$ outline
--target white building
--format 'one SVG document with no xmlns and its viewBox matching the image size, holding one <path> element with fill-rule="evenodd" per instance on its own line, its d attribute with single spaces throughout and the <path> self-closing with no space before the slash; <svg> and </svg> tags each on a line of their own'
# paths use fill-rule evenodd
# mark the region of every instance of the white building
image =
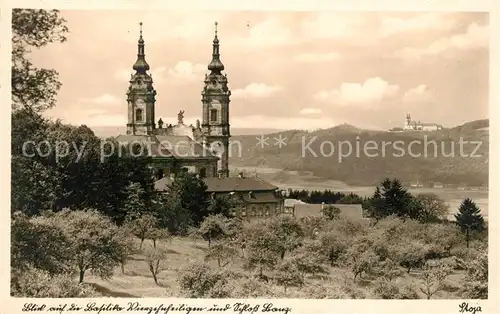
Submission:
<svg viewBox="0 0 500 314">
<path fill-rule="evenodd" d="M 406 117 L 404 128 L 404 130 L 408 130 L 427 131 L 432 131 L 441 130 L 443 129 L 442 125 L 441 125 L 434 123 L 423 123 L 419 121 L 413 121 L 411 118 L 410 114 L 407 114 Z"/>
</svg>

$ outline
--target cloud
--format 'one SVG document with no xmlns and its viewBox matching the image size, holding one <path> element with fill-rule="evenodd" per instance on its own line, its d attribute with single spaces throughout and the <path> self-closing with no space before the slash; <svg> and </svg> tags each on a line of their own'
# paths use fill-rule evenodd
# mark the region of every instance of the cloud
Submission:
<svg viewBox="0 0 500 314">
<path fill-rule="evenodd" d="M 409 18 L 384 17 L 381 22 L 379 37 L 384 37 L 402 33 L 407 33 L 412 31 L 429 30 L 447 30 L 452 28 L 456 25 L 456 20 L 452 18 L 452 15 L 439 12 L 426 13 L 418 14 Z"/>
<path fill-rule="evenodd" d="M 330 52 L 326 53 L 303 53 L 296 55 L 295 59 L 297 62 L 312 63 L 318 63 L 334 61 L 339 59 L 340 55 L 339 53 L 333 52 Z"/>
<path fill-rule="evenodd" d="M 359 30 L 367 21 L 363 14 L 357 13 L 335 12 L 323 12 L 315 14 L 314 18 L 304 20 L 301 25 L 301 31 L 304 36 L 310 39 L 315 38 L 323 39 L 328 38 L 344 38 L 348 37 Z"/>
<path fill-rule="evenodd" d="M 364 83 L 342 83 L 339 88 L 331 90 L 324 90 L 312 95 L 314 99 L 335 104 L 342 105 L 352 104 L 357 105 L 373 104 L 374 103 L 380 102 L 384 99 L 393 97 L 399 92 L 399 85 L 392 85 L 379 77 L 368 78 Z"/>
<path fill-rule="evenodd" d="M 427 102 L 431 100 L 433 96 L 427 85 L 423 84 L 413 88 L 408 90 L 403 96 L 402 101 L 404 103 L 422 103 Z"/>
<path fill-rule="evenodd" d="M 246 34 L 235 38 L 233 42 L 228 43 L 228 46 L 236 46 L 267 47 L 285 45 L 295 42 L 297 37 L 279 18 L 270 18 L 258 23 L 249 25 Z"/>
<path fill-rule="evenodd" d="M 322 110 L 317 108 L 303 108 L 299 113 L 303 115 L 316 114 L 321 114 L 322 112 Z"/>
<path fill-rule="evenodd" d="M 489 29 L 487 25 L 479 25 L 475 23 L 471 23 L 468 27 L 465 33 L 455 35 L 439 39 L 433 42 L 429 46 L 422 48 L 413 48 L 405 47 L 394 52 L 395 57 L 410 61 L 418 61 L 425 56 L 434 56 L 441 55 L 445 52 L 452 49 L 459 50 L 467 50 L 488 47 L 489 43 Z"/>
<path fill-rule="evenodd" d="M 207 70 L 206 65 L 196 63 L 192 63 L 188 61 L 180 61 L 171 68 L 167 70 L 169 75 L 175 82 L 182 81 L 186 81 L 199 80 L 203 79 L 203 75 Z M 161 73 L 165 72 L 166 69 L 162 69 Z"/>
<path fill-rule="evenodd" d="M 78 101 L 81 102 L 95 104 L 116 104 L 121 103 L 122 99 L 110 94 L 105 94 L 92 98 L 82 98 Z"/>
<path fill-rule="evenodd" d="M 251 83 L 244 88 L 238 89 L 233 90 L 231 94 L 233 98 L 265 98 L 270 96 L 282 90 L 282 87 L 278 86 L 269 85 L 262 83 Z"/>
</svg>

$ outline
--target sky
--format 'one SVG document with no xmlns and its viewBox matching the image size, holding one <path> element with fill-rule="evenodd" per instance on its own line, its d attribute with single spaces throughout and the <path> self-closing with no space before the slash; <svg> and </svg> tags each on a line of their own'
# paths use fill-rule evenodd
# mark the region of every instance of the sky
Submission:
<svg viewBox="0 0 500 314">
<path fill-rule="evenodd" d="M 345 123 L 367 129 L 385 129 L 403 126 L 406 114 L 410 113 L 414 120 L 439 123 L 446 127 L 452 127 L 469 121 L 488 117 L 489 35 L 487 14 L 478 12 L 329 12 L 271 11 L 263 12 L 241 11 L 121 11 L 74 10 L 61 12 L 70 31 L 64 44 L 52 44 L 32 53 L 35 65 L 57 69 L 63 85 L 58 96 L 58 105 L 45 114 L 72 124 L 94 126 L 125 127 L 127 114 L 126 94 L 133 65 L 136 59 L 139 22 L 143 22 L 146 58 L 150 66 L 157 95 L 156 119 L 162 118 L 166 123 L 175 123 L 178 111 L 185 110 L 185 123 L 194 123 L 201 115 L 201 94 L 204 76 L 211 58 L 214 21 L 218 22 L 221 57 L 232 93 L 230 107 L 230 123 L 233 128 L 311 129 L 326 128 Z"/>
</svg>

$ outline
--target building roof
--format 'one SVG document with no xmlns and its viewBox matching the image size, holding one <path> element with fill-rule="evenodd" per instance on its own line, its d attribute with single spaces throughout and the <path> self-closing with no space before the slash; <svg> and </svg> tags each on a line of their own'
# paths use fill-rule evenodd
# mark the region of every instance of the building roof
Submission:
<svg viewBox="0 0 500 314">
<path fill-rule="evenodd" d="M 216 155 L 206 148 L 200 143 L 195 141 L 187 135 L 178 136 L 174 135 L 158 135 L 154 136 L 146 135 L 120 135 L 115 139 L 121 143 L 131 143 L 129 144 L 140 143 L 147 146 L 151 151 L 151 156 L 156 157 L 160 157 L 182 159 L 201 159 L 205 158 L 212 159 L 219 159 Z"/>
<path fill-rule="evenodd" d="M 241 192 L 270 191 L 274 196 L 274 192 L 278 187 L 257 178 L 250 178 L 228 177 L 224 178 L 212 177 L 204 178 L 203 180 L 207 186 L 207 192 Z M 168 188 L 174 179 L 167 176 L 160 179 L 155 182 L 155 189 L 162 191 L 168 190 Z M 244 198 L 248 198 L 248 193 L 242 194 Z M 261 193 L 255 193 L 252 195 L 257 196 L 258 194 L 261 199 Z"/>
<path fill-rule="evenodd" d="M 318 217 L 322 215 L 321 211 L 323 204 L 295 204 L 294 207 L 294 216 L 298 218 L 309 216 L 313 216 Z M 340 209 L 340 216 L 343 217 L 353 219 L 363 219 L 363 210 L 361 204 L 331 204 Z"/>
<path fill-rule="evenodd" d="M 273 203 L 281 201 L 281 198 L 273 191 L 260 191 L 262 192 L 257 192 L 251 194 L 251 196 L 248 192 L 244 193 L 239 192 L 240 196 L 239 194 L 240 199 L 246 203 L 254 204 L 263 203 Z"/>
<path fill-rule="evenodd" d="M 208 178 L 203 179 L 208 188 L 208 192 L 220 192 L 243 191 L 269 191 L 278 189 L 278 187 L 262 180 L 258 178 L 253 178 L 227 177 L 223 178 L 213 177 Z"/>
</svg>

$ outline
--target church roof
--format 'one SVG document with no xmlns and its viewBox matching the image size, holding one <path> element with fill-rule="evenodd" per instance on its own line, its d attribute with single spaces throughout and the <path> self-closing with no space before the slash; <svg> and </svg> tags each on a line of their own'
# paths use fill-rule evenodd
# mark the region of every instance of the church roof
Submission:
<svg viewBox="0 0 500 314">
<path fill-rule="evenodd" d="M 131 143 L 129 144 L 139 143 L 150 149 L 151 155 L 153 157 L 169 157 L 179 159 L 201 159 L 205 158 L 214 159 L 218 159 L 218 157 L 207 149 L 202 144 L 195 141 L 188 136 L 177 136 L 159 135 L 155 136 L 143 135 L 121 135 L 115 138 L 119 143 Z"/>
<path fill-rule="evenodd" d="M 257 178 L 250 178 L 228 177 L 225 178 L 212 177 L 208 178 L 203 178 L 203 180 L 207 186 L 207 192 L 219 192 L 221 193 L 225 192 L 229 193 L 231 192 L 270 191 L 274 196 L 274 192 L 278 187 Z M 168 190 L 168 186 L 171 184 L 173 179 L 169 177 L 164 177 L 155 182 L 155 189 L 162 191 Z M 258 196 L 263 193 L 254 193 L 253 197 L 264 200 L 269 198 L 269 196 Z M 248 202 L 252 202 L 250 197 L 247 192 L 243 197 L 246 201 L 248 198 Z"/>
</svg>

